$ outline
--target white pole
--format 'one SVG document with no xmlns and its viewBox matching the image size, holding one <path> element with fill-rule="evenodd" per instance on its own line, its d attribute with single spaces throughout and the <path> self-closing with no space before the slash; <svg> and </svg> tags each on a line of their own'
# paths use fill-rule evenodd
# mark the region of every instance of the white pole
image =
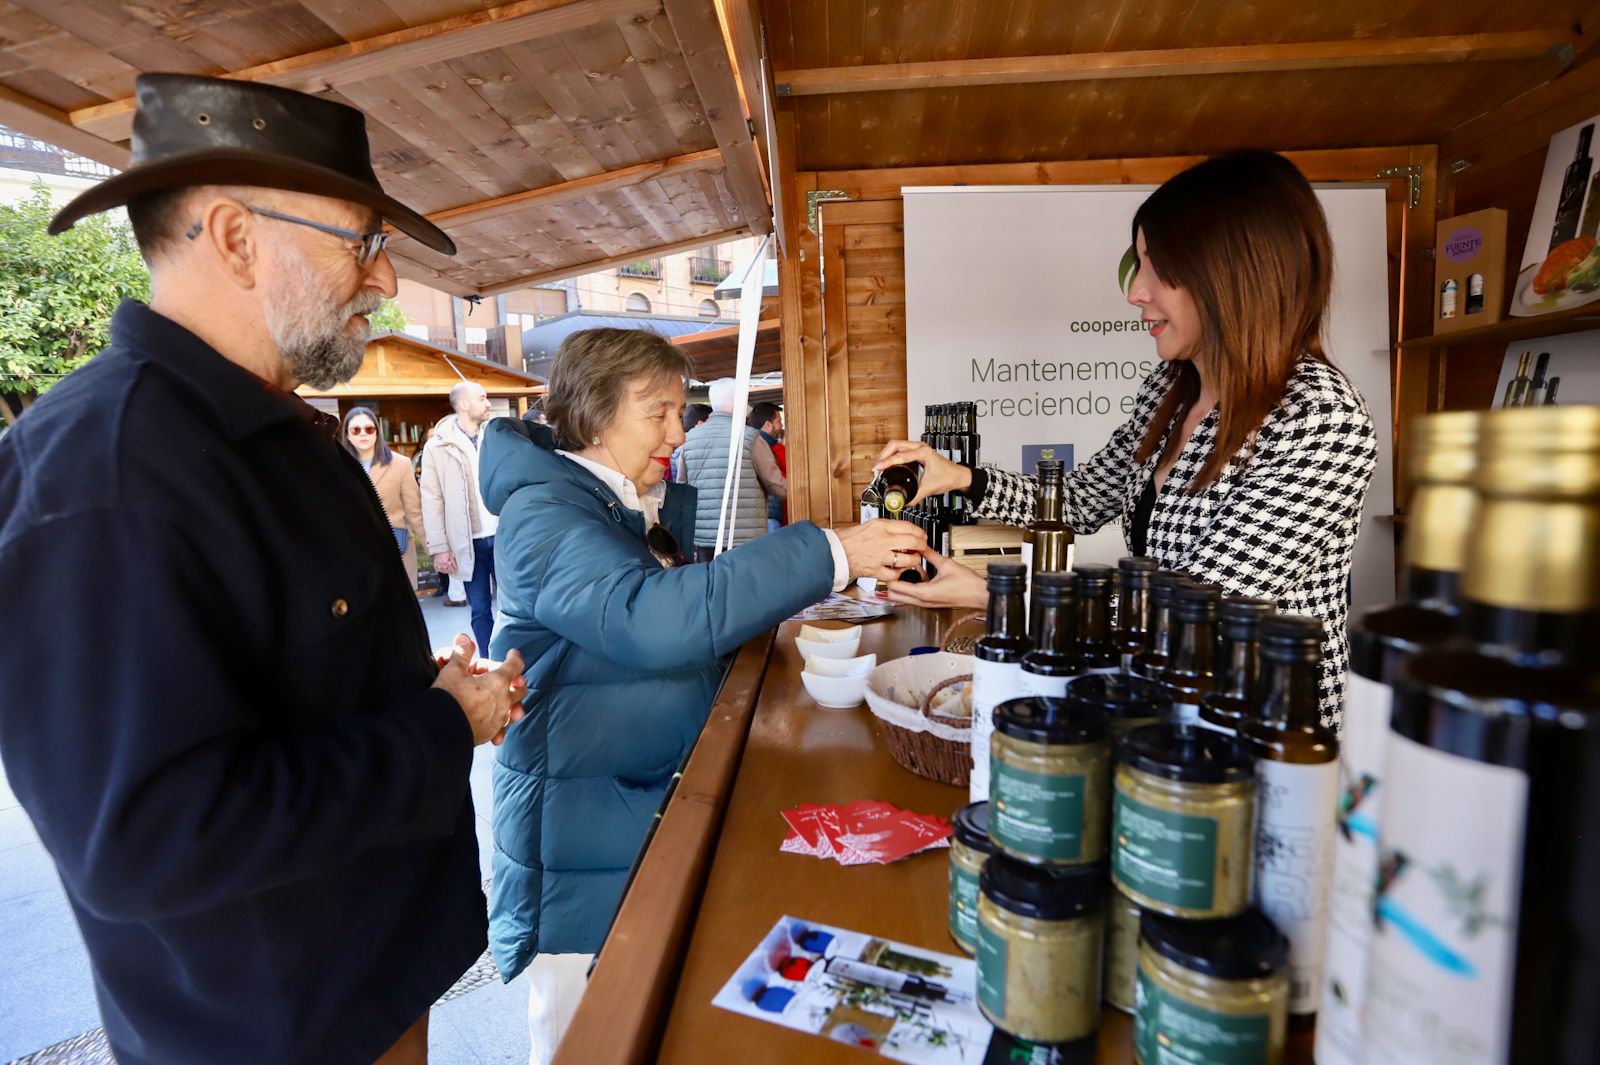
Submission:
<svg viewBox="0 0 1600 1065">
<path fill-rule="evenodd" d="M 766 252 L 771 238 L 770 234 L 764 237 L 748 265 L 742 282 L 732 419 L 729 445 L 728 466 L 721 503 L 714 552 L 718 554 L 732 545 L 741 468 L 741 460 L 750 381 L 764 287 Z"/>
</svg>

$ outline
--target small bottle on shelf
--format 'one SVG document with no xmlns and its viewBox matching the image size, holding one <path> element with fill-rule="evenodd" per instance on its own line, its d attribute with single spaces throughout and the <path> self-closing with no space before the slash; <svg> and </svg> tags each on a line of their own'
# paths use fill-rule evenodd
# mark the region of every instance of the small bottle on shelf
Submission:
<svg viewBox="0 0 1600 1065">
<path fill-rule="evenodd" d="M 1026 695 L 1061 697 L 1065 695 L 1068 680 L 1081 674 L 1084 669 L 1077 655 L 1078 634 L 1077 630 L 1078 616 L 1077 575 L 1071 572 L 1052 571 L 1038 574 L 1032 589 L 1033 601 L 1037 624 L 1030 634 L 1034 647 L 1022 659 L 1022 684 Z"/>
<path fill-rule="evenodd" d="M 1257 697 L 1258 655 L 1258 626 L 1275 608 L 1269 600 L 1244 597 L 1224 597 L 1218 607 L 1218 628 L 1221 635 L 1219 657 L 1220 664 L 1215 690 L 1201 698 L 1198 725 L 1234 735 L 1243 721 L 1254 719 L 1259 703 Z"/>
<path fill-rule="evenodd" d="M 1188 583 L 1176 589 L 1171 607 L 1171 657 L 1160 678 L 1173 698 L 1173 720 L 1182 724 L 1197 724 L 1199 717 L 1199 703 L 1216 687 L 1217 609 L 1221 596 L 1221 587 L 1211 584 Z"/>
<path fill-rule="evenodd" d="M 1117 651 L 1111 635 L 1112 570 L 1108 565 L 1086 564 L 1073 567 L 1078 579 L 1080 614 L 1078 653 L 1086 673 L 1112 673 L 1121 671 L 1121 654 Z"/>
</svg>

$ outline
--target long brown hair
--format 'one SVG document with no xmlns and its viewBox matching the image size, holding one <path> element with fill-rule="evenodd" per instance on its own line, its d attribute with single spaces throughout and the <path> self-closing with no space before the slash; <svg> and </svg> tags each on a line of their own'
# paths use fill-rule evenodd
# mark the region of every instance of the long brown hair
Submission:
<svg viewBox="0 0 1600 1065">
<path fill-rule="evenodd" d="M 1134 456 L 1141 463 L 1160 450 L 1160 463 L 1171 461 L 1183 445 L 1178 433 L 1167 430 L 1190 412 L 1200 393 L 1200 380 L 1193 362 L 1202 360 L 1217 384 L 1219 424 L 1213 450 L 1188 488 L 1192 493 L 1212 484 L 1280 402 L 1301 355 L 1328 362 L 1320 337 L 1331 291 L 1333 253 L 1325 216 L 1309 183 L 1295 166 L 1279 154 L 1255 150 L 1230 153 L 1205 160 L 1168 180 L 1141 204 L 1132 222 L 1133 240 L 1143 231 L 1150 264 L 1165 284 L 1188 291 L 1199 315 L 1200 334 L 1188 360 L 1169 367 L 1171 383 Z"/>
</svg>

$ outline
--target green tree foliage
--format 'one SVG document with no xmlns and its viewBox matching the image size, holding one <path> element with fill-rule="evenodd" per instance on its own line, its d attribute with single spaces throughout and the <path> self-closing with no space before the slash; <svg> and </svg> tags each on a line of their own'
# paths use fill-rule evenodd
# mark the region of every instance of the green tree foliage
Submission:
<svg viewBox="0 0 1600 1065">
<path fill-rule="evenodd" d="M 37 180 L 27 197 L 14 205 L 0 204 L 0 417 L 10 417 L 71 370 L 88 360 L 108 342 L 111 313 L 123 298 L 149 298 L 149 279 L 129 226 L 120 217 L 102 214 L 83 219 L 61 236 L 49 236 L 45 230 L 55 210 L 45 183 Z"/>
<path fill-rule="evenodd" d="M 397 300 L 389 298 L 384 298 L 378 310 L 368 317 L 373 334 L 387 331 L 403 332 L 407 324 L 407 320 Z"/>
</svg>

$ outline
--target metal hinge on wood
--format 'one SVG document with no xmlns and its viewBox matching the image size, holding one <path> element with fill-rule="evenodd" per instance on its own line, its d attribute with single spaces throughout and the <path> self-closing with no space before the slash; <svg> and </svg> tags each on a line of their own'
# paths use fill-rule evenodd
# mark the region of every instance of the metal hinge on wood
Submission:
<svg viewBox="0 0 1600 1065">
<path fill-rule="evenodd" d="M 1376 176 L 1383 179 L 1406 178 L 1408 183 L 1408 209 L 1415 209 L 1420 203 L 1422 167 L 1419 163 L 1410 165 L 1387 167 L 1379 170 Z"/>
<path fill-rule="evenodd" d="M 833 189 L 828 190 L 814 190 L 806 194 L 807 210 L 807 224 L 811 232 L 820 235 L 819 223 L 820 203 L 827 201 L 842 201 L 850 199 L 843 190 Z"/>
</svg>

